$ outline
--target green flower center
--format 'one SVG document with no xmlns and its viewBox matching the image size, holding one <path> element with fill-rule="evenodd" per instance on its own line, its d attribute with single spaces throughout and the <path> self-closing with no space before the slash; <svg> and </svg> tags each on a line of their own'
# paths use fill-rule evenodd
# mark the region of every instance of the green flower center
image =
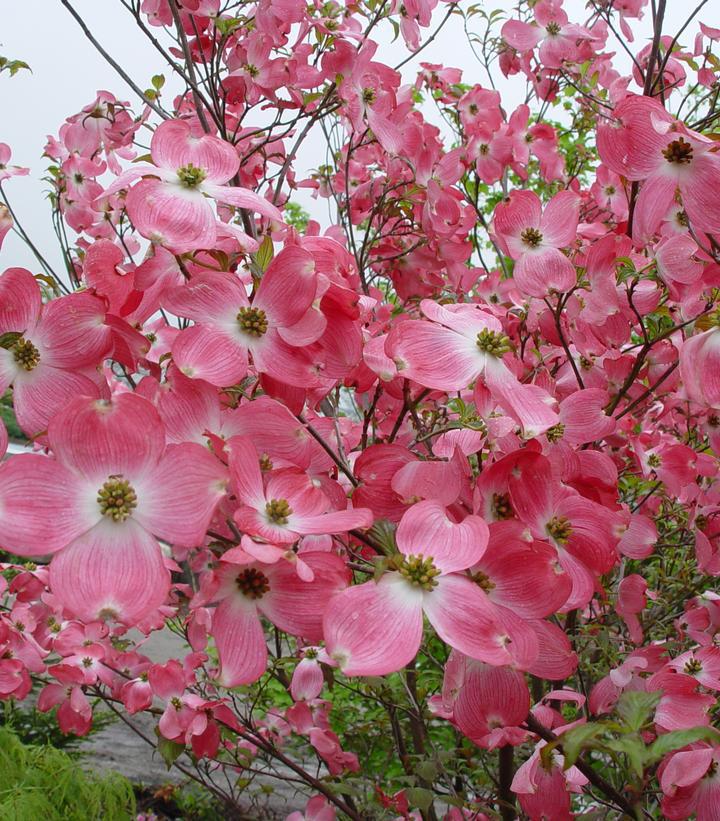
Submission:
<svg viewBox="0 0 720 821">
<path fill-rule="evenodd" d="M 117 522 L 125 521 L 137 506 L 137 496 L 133 488 L 128 481 L 119 476 L 110 476 L 98 492 L 97 501 L 103 515 Z"/>
<path fill-rule="evenodd" d="M 684 671 L 691 675 L 699 673 L 702 671 L 702 663 L 698 660 L 693 658 L 687 661 L 684 666 Z"/>
<path fill-rule="evenodd" d="M 248 598 L 255 600 L 262 598 L 269 590 L 270 586 L 268 578 L 260 571 L 255 568 L 248 568 L 240 573 L 236 578 L 236 586 L 241 593 Z"/>
<path fill-rule="evenodd" d="M 473 581 L 485 592 L 489 592 L 495 588 L 496 586 L 485 573 L 479 572 L 471 576 Z"/>
<path fill-rule="evenodd" d="M 268 322 L 266 314 L 262 309 L 251 307 L 244 307 L 239 310 L 236 319 L 241 330 L 251 336 L 259 338 L 267 332 L 268 326 Z"/>
<path fill-rule="evenodd" d="M 522 242 L 531 247 L 536 247 L 540 245 L 543 240 L 543 234 L 538 229 L 530 227 L 523 230 L 520 236 Z"/>
<path fill-rule="evenodd" d="M 564 435 L 565 426 L 561 423 L 558 423 L 547 430 L 546 433 L 547 438 L 550 443 L 554 443 L 560 440 Z"/>
<path fill-rule="evenodd" d="M 398 566 L 399 573 L 411 584 L 429 592 L 436 587 L 438 583 L 436 577 L 440 575 L 440 571 L 435 566 L 431 557 L 426 558 L 421 555 L 416 556 L 410 555 L 402 559 Z"/>
<path fill-rule="evenodd" d="M 549 35 L 553 36 L 559 34 L 561 30 L 561 26 L 556 22 L 552 21 L 546 26 L 546 30 Z"/>
<path fill-rule="evenodd" d="M 260 72 L 256 66 L 252 64 L 247 63 L 243 65 L 244 71 L 254 78 L 258 76 Z"/>
<path fill-rule="evenodd" d="M 11 349 L 16 363 L 23 369 L 28 372 L 37 367 L 40 361 L 40 354 L 36 346 L 30 341 L 20 337 L 14 344 Z"/>
<path fill-rule="evenodd" d="M 368 87 L 368 88 L 363 89 L 362 95 L 362 99 L 365 104 L 371 105 L 375 102 L 376 98 L 376 91 L 372 88 Z"/>
<path fill-rule="evenodd" d="M 560 544 L 566 544 L 568 541 L 572 532 L 572 527 L 570 521 L 565 516 L 559 517 L 555 516 L 549 521 L 546 527 L 548 534 L 556 541 Z"/>
<path fill-rule="evenodd" d="M 488 329 L 483 329 L 477 336 L 476 343 L 478 348 L 483 352 L 496 357 L 501 357 L 507 352 L 512 350 L 512 345 L 508 336 L 502 333 Z"/>
<path fill-rule="evenodd" d="M 496 519 L 503 520 L 509 519 L 513 517 L 514 511 L 508 494 L 501 494 L 495 493 L 492 497 L 492 509 Z"/>
<path fill-rule="evenodd" d="M 206 177 L 206 173 L 204 169 L 195 166 L 191 163 L 182 167 L 177 170 L 177 175 L 180 181 L 183 186 L 191 189 L 196 188 L 203 182 Z"/>
<path fill-rule="evenodd" d="M 274 499 L 266 503 L 266 513 L 270 521 L 279 525 L 286 525 L 292 511 L 286 499 Z"/>
<path fill-rule="evenodd" d="M 681 137 L 673 141 L 661 152 L 668 162 L 674 164 L 687 164 L 692 161 L 693 153 L 693 146 Z"/>
</svg>

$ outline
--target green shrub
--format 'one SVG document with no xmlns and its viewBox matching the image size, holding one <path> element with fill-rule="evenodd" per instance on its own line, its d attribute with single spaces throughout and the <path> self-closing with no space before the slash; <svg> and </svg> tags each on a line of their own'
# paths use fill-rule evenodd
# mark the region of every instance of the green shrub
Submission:
<svg viewBox="0 0 720 821">
<path fill-rule="evenodd" d="M 78 765 L 78 761 L 62 751 L 49 746 L 26 746 L 8 729 L 0 727 L 0 819 L 7 821 L 97 821 L 133 819 L 135 812 L 135 800 L 130 782 L 119 774 L 101 775 L 83 772 Z"/>
</svg>

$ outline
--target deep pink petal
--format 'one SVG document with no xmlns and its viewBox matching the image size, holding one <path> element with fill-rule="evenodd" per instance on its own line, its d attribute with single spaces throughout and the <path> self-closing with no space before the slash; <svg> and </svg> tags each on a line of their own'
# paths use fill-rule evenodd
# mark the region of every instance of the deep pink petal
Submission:
<svg viewBox="0 0 720 821">
<path fill-rule="evenodd" d="M 538 26 L 529 24 L 519 20 L 508 20 L 502 27 L 501 34 L 504 40 L 511 46 L 519 51 L 527 51 L 534 48 L 544 36 L 543 30 Z"/>
<path fill-rule="evenodd" d="M 152 536 L 130 518 L 123 523 L 105 519 L 54 556 L 50 566 L 50 588 L 72 616 L 88 621 L 110 617 L 132 626 L 163 604 L 168 594 L 170 580 L 159 545 Z"/>
<path fill-rule="evenodd" d="M 299 246 L 293 245 L 285 248 L 276 255 L 263 275 L 253 306 L 264 310 L 276 326 L 291 326 L 298 322 L 310 308 L 316 296 L 317 284 L 313 255 Z"/>
<path fill-rule="evenodd" d="M 336 555 L 329 553 L 303 553 L 301 558 L 313 570 L 314 578 L 311 582 L 300 579 L 294 565 L 286 561 L 280 561 L 263 569 L 269 580 L 270 591 L 257 601 L 258 608 L 265 617 L 281 630 L 314 642 L 322 641 L 323 635 L 323 617 L 330 599 L 348 586 L 350 579 L 350 574 L 343 561 Z"/>
<path fill-rule="evenodd" d="M 142 476 L 156 465 L 165 448 L 164 428 L 156 410 L 150 402 L 132 393 L 120 393 L 110 401 L 81 398 L 70 403 L 51 420 L 48 435 L 53 451 L 60 462 L 75 468 L 89 480 L 99 482 L 98 488 L 112 475 L 121 475 L 129 479 Z"/>
<path fill-rule="evenodd" d="M 487 524 L 478 516 L 468 516 L 458 523 L 451 521 L 444 506 L 434 500 L 420 501 L 408 509 L 403 516 L 396 532 L 397 546 L 402 554 L 430 557 L 437 568 L 444 573 L 449 573 L 467 569 L 480 560 L 488 544 L 489 532 Z"/>
<path fill-rule="evenodd" d="M 240 501 L 249 506 L 258 510 L 263 509 L 266 501 L 257 451 L 251 439 L 245 436 L 237 436 L 229 440 L 227 447 L 229 455 L 229 465 L 234 491 Z"/>
<path fill-rule="evenodd" d="M 41 307 L 41 295 L 39 285 L 30 272 L 25 269 L 16 267 L 6 269 L 0 277 L 0 333 L 11 332 L 25 332 L 33 329 L 37 321 Z"/>
<path fill-rule="evenodd" d="M 239 187 L 233 187 L 205 184 L 202 188 L 214 198 L 223 203 L 246 209 L 260 214 L 273 221 L 283 224 L 282 214 L 276 207 L 263 197 L 247 189 Z"/>
<path fill-rule="evenodd" d="M 544 247 L 535 251 L 529 251 L 523 254 L 517 262 L 513 271 L 513 278 L 517 286 L 523 293 L 540 298 L 547 296 L 553 290 L 563 293 L 569 290 L 576 284 L 577 278 L 576 270 L 568 258 L 557 249 Z"/>
<path fill-rule="evenodd" d="M 32 339 L 39 348 L 41 360 L 56 367 L 75 369 L 89 365 L 96 366 L 111 347 L 111 329 L 104 324 L 105 316 L 105 307 L 101 300 L 87 293 L 74 293 L 51 301 L 44 306 L 39 324 Z"/>
<path fill-rule="evenodd" d="M 374 522 L 374 516 L 368 508 L 358 508 L 330 512 L 318 515 L 304 516 L 292 516 L 289 524 L 297 533 L 305 535 L 318 534 L 331 534 L 342 533 L 355 529 L 363 529 L 371 527 Z"/>
<path fill-rule="evenodd" d="M 151 142 L 151 152 L 154 161 L 161 167 L 176 171 L 180 168 L 191 164 L 205 171 L 209 182 L 223 183 L 230 179 L 237 171 L 239 166 L 239 157 L 232 145 L 213 135 L 204 135 L 197 137 L 192 135 L 189 123 L 183 120 L 169 120 L 164 122 L 156 129 Z"/>
<path fill-rule="evenodd" d="M 423 629 L 422 606 L 423 594 L 418 588 L 413 588 L 397 574 L 387 574 L 377 583 L 371 581 L 347 589 L 331 600 L 324 617 L 323 627 L 327 651 L 346 675 L 384 675 L 401 669 L 415 657 L 420 646 Z"/>
<path fill-rule="evenodd" d="M 164 308 L 177 316 L 188 318 L 205 325 L 209 325 L 230 331 L 237 328 L 237 315 L 241 307 L 245 307 L 249 304 L 242 281 L 230 273 L 207 273 L 194 276 L 189 283 L 165 289 L 161 302 Z"/>
<path fill-rule="evenodd" d="M 521 384 L 500 359 L 488 355 L 484 373 L 484 379 L 491 394 L 498 402 L 522 427 L 527 438 L 538 435 L 558 423 L 558 416 L 551 407 L 552 401 L 549 395 L 538 386 Z"/>
<path fill-rule="evenodd" d="M 673 204 L 677 181 L 669 177 L 658 174 L 645 181 L 642 185 L 635 206 L 633 228 L 633 236 L 636 240 L 645 241 L 653 236 L 668 213 Z"/>
</svg>

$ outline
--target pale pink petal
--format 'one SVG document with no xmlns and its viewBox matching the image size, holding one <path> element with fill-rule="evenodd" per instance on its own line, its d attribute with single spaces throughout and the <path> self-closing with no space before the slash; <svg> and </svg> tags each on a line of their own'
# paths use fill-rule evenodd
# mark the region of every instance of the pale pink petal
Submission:
<svg viewBox="0 0 720 821">
<path fill-rule="evenodd" d="M 254 682 L 264 673 L 267 665 L 267 652 L 265 636 L 256 609 L 255 604 L 240 594 L 229 596 L 213 612 L 212 627 L 212 634 L 215 640 L 220 662 L 219 682 L 225 687 L 233 687 Z"/>
<path fill-rule="evenodd" d="M 244 503 L 259 510 L 264 508 L 266 502 L 265 497 L 262 478 L 257 451 L 251 439 L 245 436 L 238 436 L 230 439 L 227 445 L 230 472 L 237 498 Z"/>
<path fill-rule="evenodd" d="M 298 387 L 312 388 L 320 384 L 317 374 L 315 363 L 302 348 L 292 347 L 286 343 L 275 328 L 270 328 L 262 338 L 250 346 L 254 365 L 257 372 L 265 373 L 282 383 Z"/>
<path fill-rule="evenodd" d="M 200 249 L 212 249 L 216 241 L 216 221 L 211 205 L 200 192 L 154 179 L 144 179 L 130 190 L 126 198 L 127 211 L 134 225 L 141 235 L 168 248 L 179 254 Z"/>
<path fill-rule="evenodd" d="M 54 556 L 50 566 L 50 587 L 69 614 L 86 621 L 92 621 L 109 617 L 130 625 L 135 624 L 164 603 L 168 593 L 170 580 L 159 545 L 151 535 L 131 518 L 122 523 L 105 519 Z"/>
<path fill-rule="evenodd" d="M 442 640 L 452 647 L 473 658 L 492 664 L 505 664 L 513 662 L 507 648 L 509 633 L 498 620 L 496 610 L 480 587 L 468 577 L 457 574 L 451 574 L 437 578 L 438 586 L 424 597 L 423 608 L 429 620 Z"/>
<path fill-rule="evenodd" d="M 199 378 L 217 386 L 228 386 L 236 384 L 242 380 L 247 373 L 247 353 L 240 343 L 225 331 L 202 325 L 196 325 L 183 330 L 176 336 L 172 346 L 173 361 L 184 374 L 192 378 Z"/>
<path fill-rule="evenodd" d="M 503 26 L 501 32 L 502 37 L 512 47 L 519 51 L 527 51 L 534 48 L 541 40 L 544 36 L 544 32 L 539 26 L 526 23 L 519 20 L 508 20 Z"/>
<path fill-rule="evenodd" d="M 371 527 L 374 522 L 374 516 L 368 508 L 358 508 L 339 511 L 332 511 L 321 515 L 299 516 L 292 516 L 289 524 L 297 533 L 305 535 L 318 534 L 331 534 L 342 533 L 355 529 L 363 529 Z"/>
<path fill-rule="evenodd" d="M 488 525 L 478 516 L 468 516 L 458 523 L 451 521 L 444 506 L 436 501 L 430 500 L 417 503 L 407 510 L 403 516 L 396 532 L 397 546 L 402 554 L 430 557 L 437 568 L 444 574 L 467 569 L 479 561 L 486 549 L 489 537 Z"/>
<path fill-rule="evenodd" d="M 633 227 L 633 237 L 639 241 L 645 241 L 653 236 L 668 213 L 673 204 L 677 180 L 658 174 L 645 181 L 642 185 L 635 205 Z"/>
<path fill-rule="evenodd" d="M 555 248 L 543 247 L 537 250 L 530 250 L 523 254 L 517 262 L 513 271 L 513 278 L 517 286 L 523 293 L 540 298 L 548 295 L 551 290 L 563 293 L 569 290 L 576 284 L 577 275 L 574 267 L 568 258 L 560 251 Z"/>
<path fill-rule="evenodd" d="M 521 384 L 502 361 L 496 357 L 488 356 L 484 372 L 485 383 L 493 397 L 522 427 L 525 437 L 530 438 L 536 436 L 558 423 L 558 416 L 552 408 L 552 400 L 548 394 L 537 386 Z"/>
<path fill-rule="evenodd" d="M 161 302 L 164 308 L 177 316 L 184 317 L 206 325 L 212 325 L 230 332 L 238 328 L 237 317 L 240 308 L 249 305 L 243 284 L 236 276 L 226 273 L 205 273 L 193 277 L 191 281 L 183 285 L 167 288 L 164 292 Z"/>
<path fill-rule="evenodd" d="M 316 659 L 305 658 L 300 661 L 293 672 L 291 683 L 291 694 L 294 700 L 311 700 L 317 698 L 322 690 L 324 679 L 322 670 Z"/>
<path fill-rule="evenodd" d="M 33 336 L 33 340 L 40 350 L 41 361 L 57 367 L 76 369 L 88 365 L 96 366 L 112 345 L 110 328 L 104 324 L 106 311 L 103 302 L 98 298 L 86 293 L 74 293 L 51 301 L 44 306 L 39 324 Z"/>
<path fill-rule="evenodd" d="M 151 142 L 151 151 L 153 159 L 159 166 L 176 171 L 181 168 L 190 164 L 206 172 L 208 182 L 223 183 L 230 179 L 237 171 L 240 163 L 237 152 L 232 145 L 213 135 L 204 135 L 197 137 L 192 135 L 189 123 L 183 120 L 169 120 L 164 122 L 156 129 Z"/>
<path fill-rule="evenodd" d="M 410 320 L 397 324 L 390 333 L 386 342 L 386 351 L 397 367 L 399 376 L 413 380 L 426 387 L 441 390 L 454 391 L 466 388 L 476 379 L 482 369 L 485 356 L 473 341 L 449 329 L 430 322 Z"/>
<path fill-rule="evenodd" d="M 187 546 L 197 546 L 202 543 L 213 514 L 219 502 L 225 495 L 225 489 L 229 479 L 227 468 L 206 448 L 193 442 L 169 446 L 158 464 L 135 488 L 138 498 L 138 505 L 132 516 L 146 529 L 167 542 Z"/>
<path fill-rule="evenodd" d="M 392 488 L 403 500 L 419 499 L 434 499 L 445 505 L 450 505 L 456 501 L 461 492 L 463 476 L 454 462 L 437 461 L 433 462 L 413 461 L 404 466 L 392 477 Z"/>
<path fill-rule="evenodd" d="M 371 581 L 347 589 L 331 600 L 324 617 L 323 627 L 327 651 L 346 675 L 384 675 L 401 669 L 415 657 L 420 646 L 423 629 L 422 605 L 423 599 L 422 591 L 409 585 L 399 574 L 389 573 L 378 582 Z"/>
<path fill-rule="evenodd" d="M 544 243 L 559 248 L 567 247 L 573 244 L 576 238 L 577 228 L 579 219 L 580 197 L 572 191 L 564 190 L 554 195 L 545 207 L 540 225 Z"/>
<path fill-rule="evenodd" d="M 16 554 L 24 556 L 43 555 L 57 551 L 94 526 L 102 516 L 97 505 L 95 509 L 83 503 L 86 487 L 76 474 L 54 460 L 35 454 L 19 454 L 0 466 L 0 545 Z"/>
<path fill-rule="evenodd" d="M 260 214 L 275 222 L 283 224 L 282 214 L 276 207 L 263 197 L 245 188 L 221 186 L 212 184 L 205 184 L 202 189 L 219 201 L 231 205 L 249 210 Z"/>
</svg>

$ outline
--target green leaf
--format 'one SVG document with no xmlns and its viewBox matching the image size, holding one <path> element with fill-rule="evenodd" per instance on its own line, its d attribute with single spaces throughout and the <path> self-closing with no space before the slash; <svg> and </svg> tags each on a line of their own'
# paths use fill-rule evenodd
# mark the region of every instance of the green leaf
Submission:
<svg viewBox="0 0 720 821">
<path fill-rule="evenodd" d="M 646 693 L 638 691 L 624 692 L 618 702 L 616 710 L 626 726 L 631 730 L 635 731 L 639 730 L 648 722 L 654 709 L 662 696 L 661 692 Z"/>
<path fill-rule="evenodd" d="M 424 788 L 410 788 L 406 790 L 406 796 L 410 805 L 419 809 L 424 812 L 428 810 L 433 800 L 433 792 Z"/>
<path fill-rule="evenodd" d="M 263 240 L 258 250 L 254 256 L 257 264 L 262 272 L 265 272 L 269 266 L 274 256 L 274 248 L 272 240 L 268 235 Z"/>
<path fill-rule="evenodd" d="M 184 745 L 169 740 L 163 737 L 157 728 L 155 730 L 158 740 L 157 749 L 164 761 L 168 770 L 170 769 L 179 756 L 183 753 L 185 749 Z"/>
<path fill-rule="evenodd" d="M 0 335 L 0 348 L 6 349 L 10 349 L 22 336 L 22 332 L 7 332 Z"/>
<path fill-rule="evenodd" d="M 689 744 L 701 741 L 707 741 L 716 744 L 720 743 L 720 732 L 709 726 L 672 731 L 658 737 L 649 748 L 649 753 L 652 763 L 661 759 L 668 753 L 681 748 Z"/>
<path fill-rule="evenodd" d="M 163 74 L 154 75 L 151 79 L 151 82 L 154 88 L 159 91 L 163 87 L 165 83 L 165 78 Z"/>
<path fill-rule="evenodd" d="M 583 750 L 587 747 L 594 746 L 591 742 L 607 730 L 606 726 L 604 722 L 593 722 L 575 727 L 565 732 L 558 740 L 562 745 L 564 758 L 564 768 L 567 769 L 575 763 Z"/>
<path fill-rule="evenodd" d="M 647 756 L 647 748 L 640 735 L 634 734 L 627 734 L 617 739 L 612 739 L 604 743 L 605 748 L 627 755 L 632 770 L 638 779 L 642 778 L 646 764 Z"/>
</svg>

